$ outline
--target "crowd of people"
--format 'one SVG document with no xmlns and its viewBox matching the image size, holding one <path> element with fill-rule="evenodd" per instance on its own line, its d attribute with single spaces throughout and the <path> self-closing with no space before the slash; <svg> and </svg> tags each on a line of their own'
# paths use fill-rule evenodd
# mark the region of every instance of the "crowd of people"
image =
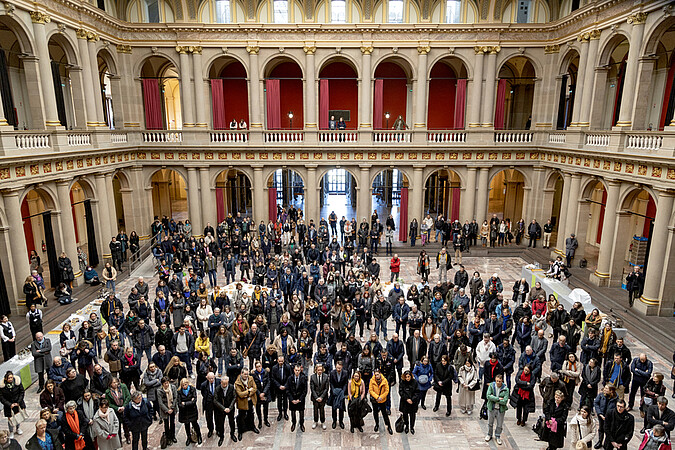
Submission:
<svg viewBox="0 0 675 450">
<path fill-rule="evenodd" d="M 305 432 L 305 410 L 312 405 L 311 429 L 347 429 L 352 433 L 364 431 L 364 427 L 414 434 L 418 409 L 452 414 L 453 393 L 461 414 L 487 420 L 486 440 L 501 445 L 507 409 L 515 408 L 516 426 L 534 425 L 535 434 L 553 450 L 569 444 L 574 448 L 626 449 L 634 434 L 635 408 L 643 416 L 641 449 L 663 449 L 675 425 L 675 414 L 668 406 L 664 375 L 656 371 L 647 354 L 635 355 L 598 310 L 585 311 L 579 302 L 568 309 L 538 283 L 531 287 L 525 279 L 516 280 L 509 297 L 498 272 L 484 278 L 477 270 L 470 274 L 444 247 L 432 258 L 423 250 L 416 264 L 420 278 L 405 286 L 399 283 L 402 259 L 392 254 L 387 272 L 377 259 L 379 233 L 395 228 L 394 222 L 338 220 L 335 215 L 305 225 L 301 211 L 281 210 L 277 221 L 256 226 L 249 217 L 230 216 L 214 229 L 208 223 L 199 239 L 189 223 L 157 218 L 152 225 L 158 284 L 153 288 L 141 277 L 129 292 L 116 292 L 112 283 L 98 313 L 92 313 L 76 333 L 67 321 L 59 335 L 60 357 L 51 358 L 51 342 L 43 334 L 39 302 L 34 302 L 29 311 L 41 414 L 27 449 L 88 448 L 119 449 L 125 443 L 148 449 L 148 427 L 155 421 L 163 422 L 162 448 L 178 443 L 177 422 L 183 425 L 186 446 L 216 437 L 223 445 L 227 421 L 230 440 L 238 443 L 247 432 L 259 433 L 274 421 L 291 421 L 291 431 Z M 0 398 L 9 421 L 9 442 L 23 432 L 14 418 L 25 408 L 23 384 L 9 371 L 0 386 Z M 3 316 L 0 331 L 4 347 L 16 335 L 10 321 Z M 542 414 L 532 425 L 527 420 L 540 406 Z M 442 243 L 457 239 L 441 232 Z"/>
</svg>

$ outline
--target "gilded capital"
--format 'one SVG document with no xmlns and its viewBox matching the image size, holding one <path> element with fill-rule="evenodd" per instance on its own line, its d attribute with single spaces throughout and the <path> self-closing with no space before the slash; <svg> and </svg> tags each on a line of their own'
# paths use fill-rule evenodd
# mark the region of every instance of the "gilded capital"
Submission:
<svg viewBox="0 0 675 450">
<path fill-rule="evenodd" d="M 83 29 L 77 29 L 76 31 L 76 35 L 78 39 L 83 39 L 83 40 L 87 39 L 87 31 Z"/>
<path fill-rule="evenodd" d="M 188 53 L 189 47 L 187 46 L 178 46 L 178 44 L 175 48 L 176 51 L 180 54 L 184 54 Z"/>
<path fill-rule="evenodd" d="M 544 49 L 545 54 L 552 54 L 559 53 L 560 49 L 560 47 L 558 44 L 554 44 L 552 45 L 546 45 Z"/>
<path fill-rule="evenodd" d="M 99 40 L 99 35 L 96 34 L 92 32 L 88 32 L 87 35 L 87 40 L 91 42 L 95 42 Z"/>
<path fill-rule="evenodd" d="M 587 32 L 580 34 L 577 39 L 578 41 L 582 43 L 587 42 L 585 43 L 589 42 L 590 38 L 590 32 Z"/>
<path fill-rule="evenodd" d="M 48 14 L 37 11 L 31 11 L 30 14 L 31 19 L 33 23 L 44 24 L 51 22 L 51 18 Z"/>
<path fill-rule="evenodd" d="M 246 49 L 247 52 L 252 55 L 258 55 L 260 48 L 259 46 L 247 46 Z"/>
<path fill-rule="evenodd" d="M 304 46 L 303 49 L 304 53 L 310 55 L 314 55 L 317 49 L 316 46 Z"/>
<path fill-rule="evenodd" d="M 474 50 L 475 54 L 484 54 L 488 52 L 488 47 L 486 46 L 474 46 Z"/>
<path fill-rule="evenodd" d="M 194 54 L 202 54 L 202 50 L 203 50 L 202 46 L 190 46 L 187 50 Z"/>
<path fill-rule="evenodd" d="M 374 49 L 372 46 L 362 46 L 360 49 L 362 54 L 367 55 L 373 54 L 372 53 Z"/>
<path fill-rule="evenodd" d="M 601 30 L 595 29 L 590 32 L 590 38 L 591 40 L 595 40 L 599 39 L 601 34 Z"/>
<path fill-rule="evenodd" d="M 131 54 L 132 52 L 132 48 L 130 45 L 124 44 L 118 44 L 116 47 L 118 53 L 122 53 Z"/>
<path fill-rule="evenodd" d="M 501 51 L 501 47 L 499 46 L 488 46 L 487 48 L 487 52 L 489 52 L 491 54 L 497 54 Z"/>
<path fill-rule="evenodd" d="M 432 48 L 428 45 L 426 46 L 418 46 L 417 48 L 418 54 L 423 55 L 425 55 L 429 53 L 431 49 Z"/>
<path fill-rule="evenodd" d="M 647 17 L 647 13 L 641 12 L 639 12 L 628 16 L 627 21 L 628 24 L 632 24 L 635 25 L 640 24 L 644 24 L 646 21 Z"/>
</svg>

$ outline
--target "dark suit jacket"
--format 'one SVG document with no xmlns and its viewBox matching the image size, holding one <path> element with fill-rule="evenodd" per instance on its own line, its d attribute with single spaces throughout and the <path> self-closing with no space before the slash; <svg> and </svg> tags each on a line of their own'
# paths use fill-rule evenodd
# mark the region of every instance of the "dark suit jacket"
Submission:
<svg viewBox="0 0 675 450">
<path fill-rule="evenodd" d="M 291 375 L 287 380 L 286 385 L 285 384 L 289 403 L 289 407 L 290 411 L 297 410 L 295 411 L 304 410 L 305 406 L 305 400 L 308 388 L 307 378 L 302 371 L 298 378 L 298 382 L 296 383 L 295 375 Z M 291 403 L 295 400 L 299 400 L 300 402 L 296 404 Z"/>
<path fill-rule="evenodd" d="M 324 372 L 321 376 L 321 382 L 320 382 L 318 374 L 313 374 L 310 379 L 311 400 L 314 401 L 318 398 L 321 398 L 324 405 L 326 404 L 329 391 L 330 381 L 330 376 Z"/>
<path fill-rule="evenodd" d="M 288 363 L 284 363 L 283 372 L 283 378 L 282 376 L 280 368 L 278 364 L 275 364 L 270 370 L 270 380 L 273 388 L 277 393 L 281 385 L 285 386 L 286 382 L 293 372 L 293 370 Z"/>
<path fill-rule="evenodd" d="M 217 389 L 220 385 L 220 379 L 216 378 L 214 381 L 214 392 L 212 395 L 210 388 L 210 384 L 208 380 L 206 380 L 201 384 L 200 388 L 202 399 L 202 407 L 205 409 L 214 407 L 214 401 L 215 393 Z"/>
<path fill-rule="evenodd" d="M 225 409 L 230 409 L 230 414 L 234 414 L 236 407 L 235 408 L 236 396 L 234 386 L 233 384 L 228 384 L 227 388 L 223 388 L 219 383 L 215 389 L 215 394 L 213 399 L 213 403 L 215 411 L 220 414 L 225 414 Z"/>
<path fill-rule="evenodd" d="M 427 343 L 425 339 L 420 336 L 419 341 L 419 347 L 417 355 L 417 360 L 412 362 L 413 349 L 414 341 L 414 336 L 409 336 L 406 342 L 406 353 L 408 357 L 411 367 L 413 367 L 417 361 L 419 361 L 423 356 L 427 354 Z"/>
<path fill-rule="evenodd" d="M 258 399 L 260 402 L 260 394 L 265 394 L 265 401 L 268 402 L 270 401 L 270 386 L 271 386 L 269 374 L 265 369 L 260 373 L 254 370 L 255 371 L 250 372 L 250 376 L 252 376 L 256 384 Z"/>
</svg>

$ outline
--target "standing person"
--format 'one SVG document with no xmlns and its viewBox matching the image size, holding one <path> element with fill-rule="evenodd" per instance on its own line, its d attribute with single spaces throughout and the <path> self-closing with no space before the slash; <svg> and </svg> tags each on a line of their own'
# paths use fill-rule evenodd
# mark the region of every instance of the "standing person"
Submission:
<svg viewBox="0 0 675 450">
<path fill-rule="evenodd" d="M 29 303 L 29 310 L 26 314 L 26 319 L 28 323 L 31 332 L 31 336 L 35 339 L 35 335 L 39 332 L 43 332 L 43 312 L 38 308 L 36 303 Z"/>
<path fill-rule="evenodd" d="M 411 245 L 411 247 L 415 247 L 415 243 L 417 238 L 418 232 L 418 223 L 416 218 L 413 218 L 409 226 L 409 234 Z"/>
<path fill-rule="evenodd" d="M 493 382 L 489 383 L 486 396 L 487 401 L 488 419 L 488 431 L 484 441 L 489 442 L 492 438 L 494 427 L 494 433 L 497 445 L 502 445 L 501 436 L 504 418 L 506 412 L 508 408 L 509 395 L 509 391 L 506 385 L 504 384 L 502 375 L 497 375 Z"/>
<path fill-rule="evenodd" d="M 400 269 L 401 261 L 397 254 L 394 254 L 390 261 L 390 282 L 392 283 L 398 279 L 400 274 Z"/>
<path fill-rule="evenodd" d="M 571 408 L 573 401 L 573 394 L 577 386 L 580 382 L 583 369 L 583 365 L 577 359 L 576 354 L 571 352 L 568 355 L 560 370 L 560 375 L 562 375 L 562 380 L 566 385 L 566 391 L 568 394 L 566 397 L 566 401 L 568 409 Z"/>
<path fill-rule="evenodd" d="M 139 439 L 141 440 L 143 450 L 148 450 L 148 429 L 153 421 L 153 410 L 150 402 L 145 399 L 140 391 L 136 391 L 131 397 L 131 402 L 126 406 L 124 416 L 132 435 L 132 450 L 138 450 Z"/>
<path fill-rule="evenodd" d="M 605 431 L 606 437 L 604 445 L 605 450 L 628 450 L 628 443 L 633 437 L 635 417 L 626 410 L 626 402 L 620 399 L 616 404 L 616 408 L 608 411 L 605 420 Z"/>
<path fill-rule="evenodd" d="M 187 378 L 183 378 L 180 382 L 177 394 L 178 418 L 179 422 L 184 424 L 186 436 L 186 446 L 190 446 L 192 442 L 191 435 L 191 426 L 196 431 L 198 445 L 202 443 L 201 431 L 198 422 L 197 393 L 195 388 L 191 386 Z"/>
<path fill-rule="evenodd" d="M 550 248 L 550 241 L 554 226 L 549 218 L 545 224 L 544 223 L 543 230 L 543 248 Z"/>
<path fill-rule="evenodd" d="M 157 401 L 159 408 L 159 417 L 164 426 L 164 435 L 168 443 L 177 443 L 175 425 L 175 418 L 177 407 L 177 389 L 175 384 L 171 383 L 169 377 L 165 376 L 161 380 L 161 386 L 157 392 Z"/>
<path fill-rule="evenodd" d="M 447 271 L 452 267 L 451 258 L 447 251 L 445 247 L 443 247 L 436 257 L 436 267 L 439 271 L 439 281 L 443 283 L 447 283 Z"/>
<path fill-rule="evenodd" d="M 357 369 L 350 380 L 347 390 L 348 396 L 348 407 L 350 422 L 350 430 L 353 434 L 355 428 L 362 432 L 363 432 L 363 424 L 364 410 L 363 406 L 365 401 L 366 390 L 365 383 L 361 378 L 361 374 Z"/>
<path fill-rule="evenodd" d="M 651 378 L 653 369 L 653 363 L 647 358 L 646 354 L 642 353 L 638 357 L 634 358 L 630 366 L 632 374 L 632 381 L 630 391 L 628 406 L 628 411 L 632 410 L 637 392 L 640 392 L 641 396 L 644 396 L 644 387 Z"/>
<path fill-rule="evenodd" d="M 39 386 L 37 392 L 40 393 L 44 388 L 44 374 L 52 367 L 52 358 L 51 354 L 52 348 L 51 340 L 45 338 L 42 332 L 37 332 L 34 340 L 31 345 L 31 353 L 34 359 L 34 367 L 35 371 L 38 375 Z"/>
<path fill-rule="evenodd" d="M 117 270 L 108 262 L 106 262 L 104 267 L 102 271 L 102 276 L 106 283 L 106 289 L 110 289 L 114 295 L 116 291 L 116 284 Z"/>
<path fill-rule="evenodd" d="M 235 435 L 235 405 L 237 400 L 235 390 L 233 385 L 229 383 L 229 378 L 224 376 L 215 390 L 215 395 L 213 401 L 215 413 L 215 423 L 216 433 L 219 438 L 218 445 L 220 447 L 224 440 L 224 428 L 225 418 L 227 415 L 230 429 L 230 437 L 233 442 L 239 441 Z"/>
<path fill-rule="evenodd" d="M 510 402 L 511 406 L 516 408 L 517 425 L 522 426 L 526 426 L 529 413 L 535 412 L 535 403 L 534 390 L 535 378 L 532 373 L 530 365 L 525 365 L 517 374 L 515 380 L 515 385 L 510 397 Z"/>
<path fill-rule="evenodd" d="M 603 389 L 596 397 L 593 404 L 593 409 L 597 415 L 599 424 L 598 429 L 598 437 L 599 439 L 597 443 L 594 447 L 596 449 L 604 448 L 605 439 L 605 421 L 608 413 L 616 408 L 616 404 L 618 400 L 615 391 L 615 387 L 610 384 L 606 384 Z"/>
<path fill-rule="evenodd" d="M 628 389 L 631 376 L 630 367 L 623 361 L 621 353 L 614 353 L 614 359 L 607 361 L 604 368 L 603 375 L 603 381 L 605 384 L 609 383 L 615 386 L 617 395 L 619 399 L 623 400 L 626 389 Z"/>
<path fill-rule="evenodd" d="M 640 298 L 644 287 L 645 277 L 639 266 L 634 266 L 632 272 L 630 272 L 626 279 L 626 288 L 628 292 L 629 298 L 629 304 L 631 308 L 634 303 L 635 298 Z"/>
<path fill-rule="evenodd" d="M 344 429 L 344 422 L 345 400 L 348 396 L 347 388 L 349 383 L 349 372 L 343 368 L 343 362 L 339 359 L 335 364 L 335 369 L 331 371 L 329 379 L 330 385 L 330 394 L 329 401 L 331 405 L 332 419 L 332 429 L 336 429 L 338 421 L 341 429 Z M 351 432 L 354 433 L 354 422 L 352 422 Z"/>
<path fill-rule="evenodd" d="M 386 379 L 379 370 L 375 370 L 373 377 L 370 380 L 368 392 L 370 396 L 375 422 L 374 432 L 379 432 L 379 414 L 381 414 L 389 434 L 393 436 L 393 431 L 391 427 L 389 417 L 386 410 L 386 402 L 389 395 L 389 385 Z"/>
<path fill-rule="evenodd" d="M 257 434 L 261 433 L 254 423 L 254 411 L 257 400 L 257 391 L 256 384 L 253 377 L 249 376 L 249 372 L 247 368 L 243 368 L 235 383 L 235 390 L 237 398 L 237 409 L 240 411 L 237 417 L 238 441 L 242 441 L 243 433 L 250 430 Z"/>
<path fill-rule="evenodd" d="M 263 421 L 266 427 L 271 427 L 268 419 L 269 405 L 271 398 L 271 392 L 270 394 L 271 385 L 268 370 L 263 369 L 263 365 L 261 361 L 256 361 L 255 366 L 255 370 L 249 374 L 253 378 L 256 385 L 256 395 L 257 399 L 256 406 L 256 413 L 258 421 L 258 429 L 262 428 Z"/>
<path fill-rule="evenodd" d="M 213 419 L 214 415 L 214 400 L 217 386 L 219 385 L 219 380 L 216 380 L 213 372 L 208 372 L 205 379 L 199 387 L 200 389 L 202 400 L 202 410 L 206 418 L 208 432 L 207 437 L 209 438 L 213 437 L 214 427 Z"/>
<path fill-rule="evenodd" d="M 400 381 L 399 388 L 400 402 L 399 409 L 403 415 L 403 418 L 405 426 L 404 430 L 406 434 L 410 431 L 414 436 L 415 432 L 415 424 L 416 414 L 418 410 L 418 404 L 420 396 L 419 384 L 417 382 L 412 376 L 411 372 L 408 370 L 403 373 Z"/>
<path fill-rule="evenodd" d="M 392 254 L 392 250 L 394 238 L 394 231 L 391 226 L 388 225 L 386 228 L 385 233 L 386 256 L 390 256 Z"/>
<path fill-rule="evenodd" d="M 425 401 L 428 390 L 431 388 L 434 375 L 433 369 L 427 356 L 422 356 L 419 363 L 415 365 L 412 373 L 419 385 L 420 391 L 421 408 L 426 411 Z"/>
<path fill-rule="evenodd" d="M 541 227 L 534 218 L 528 227 L 528 231 L 529 239 L 528 247 L 536 248 L 536 244 L 537 240 L 541 237 Z"/>
<path fill-rule="evenodd" d="M 588 406 L 582 405 L 578 412 L 570 422 L 569 425 L 569 429 L 572 434 L 570 441 L 571 448 L 577 448 L 578 442 L 582 442 L 586 447 L 584 448 L 591 448 L 593 440 L 597 433 L 597 428 L 596 423 L 592 415 L 591 410 Z"/>
<path fill-rule="evenodd" d="M 11 323 L 6 315 L 3 315 L 0 320 L 0 338 L 2 341 L 3 358 L 5 362 L 9 361 L 13 357 L 16 355 L 16 349 L 15 345 L 16 337 L 16 332 L 12 323 Z"/>
<path fill-rule="evenodd" d="M 291 374 L 292 369 L 289 364 L 286 363 L 284 355 L 279 355 L 277 359 L 278 364 L 271 368 L 270 372 L 270 376 L 272 387 L 274 394 L 277 399 L 277 404 L 278 414 L 277 421 L 281 421 L 283 416 L 284 420 L 288 420 L 288 412 L 287 414 L 288 402 L 286 392 L 286 383 Z"/>
<path fill-rule="evenodd" d="M 122 449 L 122 445 L 121 440 L 118 434 L 119 426 L 119 422 L 115 413 L 110 408 L 108 400 L 104 398 L 99 401 L 99 408 L 94 415 L 93 422 L 91 426 L 92 430 L 92 434 L 96 440 L 97 445 L 99 450 L 115 450 Z"/>
<path fill-rule="evenodd" d="M 326 430 L 325 419 L 325 406 L 328 399 L 330 385 L 329 376 L 324 373 L 325 370 L 323 365 L 319 364 L 315 367 L 315 373 L 311 376 L 310 383 L 311 399 L 313 404 L 314 420 L 312 427 L 314 430 L 320 422 L 323 430 Z"/>
<path fill-rule="evenodd" d="M 62 252 L 58 260 L 57 264 L 60 271 L 60 281 L 64 283 L 68 286 L 72 288 L 72 283 L 74 279 L 74 274 L 72 264 L 66 253 Z"/>
<path fill-rule="evenodd" d="M 566 264 L 569 269 L 575 254 L 575 252 L 578 247 L 578 241 L 576 238 L 574 232 L 565 240 L 566 252 Z"/>
<path fill-rule="evenodd" d="M 299 421 L 300 431 L 305 432 L 304 421 L 305 400 L 307 393 L 307 378 L 302 371 L 302 365 L 296 365 L 293 369 L 293 374 L 288 379 L 286 383 L 286 393 L 288 397 L 289 405 L 289 409 L 291 412 L 291 432 L 294 432 Z M 297 416 L 299 413 L 299 420 Z"/>
<path fill-rule="evenodd" d="M 8 427 L 10 434 L 10 439 L 14 439 L 14 434 L 22 435 L 23 431 L 19 428 L 20 425 L 13 426 L 9 418 L 11 418 L 13 414 L 19 413 L 20 410 L 26 409 L 26 405 L 24 401 L 25 391 L 20 379 L 14 376 L 13 372 L 7 371 L 4 376 L 3 380 L 0 384 L 0 400 L 2 403 L 4 411 L 4 415 L 8 420 Z"/>
<path fill-rule="evenodd" d="M 567 420 L 569 409 L 565 400 L 565 395 L 561 390 L 556 391 L 553 399 L 546 403 L 544 407 L 545 425 L 543 439 L 549 443 L 548 450 L 554 450 L 563 447 L 566 434 Z"/>
<path fill-rule="evenodd" d="M 47 429 L 47 423 L 44 419 L 40 419 L 35 423 L 36 433 L 30 438 L 26 444 L 26 450 L 60 450 L 64 447 L 60 440 L 58 431 L 54 429 Z M 10 441 L 14 438 L 9 437 Z"/>
<path fill-rule="evenodd" d="M 65 404 L 66 409 L 65 413 L 60 420 L 60 430 L 64 438 L 66 450 L 80 450 L 93 448 L 93 444 L 88 429 L 88 423 L 82 411 L 77 411 L 77 402 L 72 400 Z M 134 446 L 134 450 L 138 448 Z"/>
<path fill-rule="evenodd" d="M 464 364 L 458 369 L 458 382 L 460 391 L 459 402 L 460 412 L 471 416 L 475 402 L 475 391 L 480 388 L 480 381 L 478 371 L 472 363 L 471 358 L 467 358 Z"/>
<path fill-rule="evenodd" d="M 445 396 L 447 405 L 446 417 L 450 417 L 452 406 L 452 381 L 457 378 L 457 375 L 454 366 L 450 364 L 448 354 L 441 355 L 441 362 L 436 366 L 436 370 L 434 374 L 433 387 L 436 392 L 435 406 L 432 411 L 437 412 L 439 409 L 442 396 Z"/>
<path fill-rule="evenodd" d="M 426 252 L 426 250 L 422 250 L 419 255 L 417 262 L 417 272 L 421 278 L 423 283 L 427 283 L 429 275 L 430 267 L 430 259 Z"/>
</svg>

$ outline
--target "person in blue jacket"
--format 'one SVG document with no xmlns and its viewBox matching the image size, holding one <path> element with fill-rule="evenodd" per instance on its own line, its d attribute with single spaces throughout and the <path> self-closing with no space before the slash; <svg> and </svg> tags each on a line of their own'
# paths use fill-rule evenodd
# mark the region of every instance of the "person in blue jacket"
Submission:
<svg viewBox="0 0 675 450">
<path fill-rule="evenodd" d="M 428 390 L 431 388 L 433 379 L 433 369 L 427 356 L 423 356 L 418 364 L 414 368 L 412 373 L 419 385 L 420 391 L 420 398 L 421 400 L 420 405 L 422 409 L 426 410 L 425 401 Z"/>
</svg>

